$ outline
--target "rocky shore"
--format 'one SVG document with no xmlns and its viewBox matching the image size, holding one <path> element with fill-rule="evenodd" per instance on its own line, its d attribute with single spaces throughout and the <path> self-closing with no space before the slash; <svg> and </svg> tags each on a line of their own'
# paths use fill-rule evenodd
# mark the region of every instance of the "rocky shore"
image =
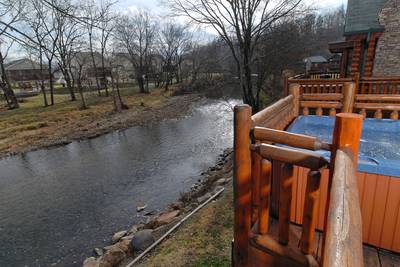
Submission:
<svg viewBox="0 0 400 267">
<path fill-rule="evenodd" d="M 131 228 L 119 231 L 114 234 L 110 241 L 110 245 L 103 248 L 94 248 L 93 253 L 94 255 L 86 259 L 83 263 L 83 267 L 102 267 L 125 266 L 133 259 L 162 236 L 185 216 L 207 200 L 231 181 L 233 164 L 232 157 L 232 149 L 226 149 L 218 158 L 216 165 L 203 172 L 197 183 L 193 184 L 189 192 L 182 194 L 179 200 L 171 204 L 164 210 L 158 214 L 153 215 L 148 214 L 146 223 L 133 225 Z"/>
</svg>

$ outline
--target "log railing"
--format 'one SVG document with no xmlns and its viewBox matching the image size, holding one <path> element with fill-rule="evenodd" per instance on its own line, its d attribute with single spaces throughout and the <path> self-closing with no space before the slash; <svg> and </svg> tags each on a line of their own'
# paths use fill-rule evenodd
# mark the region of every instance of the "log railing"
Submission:
<svg viewBox="0 0 400 267">
<path fill-rule="evenodd" d="M 344 188 L 339 185 L 356 184 L 354 172 L 356 161 L 347 150 L 354 152 L 358 150 L 358 144 L 361 132 L 362 116 L 351 114 L 337 114 L 333 143 L 329 144 L 321 141 L 314 137 L 289 133 L 282 131 L 298 114 L 300 106 L 299 86 L 291 86 L 292 94 L 254 116 L 249 106 L 245 105 L 235 107 L 234 126 L 234 203 L 235 209 L 234 222 L 233 266 L 363 266 L 351 264 L 341 265 L 352 250 L 356 251 L 352 262 L 362 262 L 362 250 L 359 254 L 361 226 L 359 220 L 360 208 L 357 201 L 352 201 L 358 197 L 353 186 Z M 290 234 L 291 230 L 290 215 L 293 190 L 293 173 L 294 165 L 309 169 L 306 187 L 302 229 L 297 246 L 293 246 L 294 238 Z M 328 167 L 331 173 L 330 198 L 327 202 L 325 223 L 327 230 L 324 234 L 323 253 L 319 258 L 315 244 L 316 225 L 318 214 L 318 198 L 320 187 L 321 171 Z M 274 231 L 270 223 L 273 216 L 271 198 L 271 192 L 274 185 L 279 188 L 278 221 Z M 351 222 L 353 227 L 360 228 L 355 231 L 346 228 L 344 223 L 340 228 L 335 214 L 349 208 L 353 211 L 345 219 Z M 321 156 L 311 151 L 321 149 L 331 151 L 331 164 Z M 342 251 L 339 258 L 331 259 L 335 252 Z M 342 234 L 348 229 L 347 236 Z M 346 197 L 339 201 L 340 196 Z M 347 160 L 345 165 L 343 159 Z M 346 176 L 342 177 L 343 172 Z"/>
<path fill-rule="evenodd" d="M 323 264 L 324 262 L 324 266 L 335 267 L 348 267 L 352 266 L 356 267 L 364 265 L 362 250 L 362 230 L 361 213 L 359 204 L 357 180 L 356 175 L 356 167 L 354 164 L 354 156 L 352 152 L 348 150 L 338 150 L 336 156 L 335 167 L 330 194 L 330 201 L 332 204 L 329 210 L 326 229 L 326 237 Z"/>
<path fill-rule="evenodd" d="M 302 115 L 306 115 L 314 114 L 319 116 L 324 115 L 334 116 L 338 111 L 343 112 L 355 112 L 367 117 L 373 117 L 378 119 L 389 118 L 396 120 L 399 118 L 400 106 L 400 77 L 365 77 L 360 79 L 357 74 L 354 78 L 338 79 L 288 79 L 284 88 L 289 88 L 296 85 L 300 88 L 299 91 L 300 106 Z"/>
</svg>

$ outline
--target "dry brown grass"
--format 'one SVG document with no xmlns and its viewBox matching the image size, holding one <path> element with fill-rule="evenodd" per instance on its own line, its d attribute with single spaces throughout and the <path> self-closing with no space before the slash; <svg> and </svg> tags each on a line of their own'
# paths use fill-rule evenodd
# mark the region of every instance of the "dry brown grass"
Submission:
<svg viewBox="0 0 400 267">
<path fill-rule="evenodd" d="M 231 185 L 228 185 L 226 190 L 221 198 L 205 207 L 191 218 L 171 237 L 162 243 L 140 266 L 159 267 L 176 267 L 180 266 L 211 267 L 231 266 L 231 243 L 233 236 L 233 206 L 232 197 L 233 193 Z"/>
<path fill-rule="evenodd" d="M 117 129 L 126 128 L 135 124 L 135 122 L 141 123 L 139 114 L 156 110 L 169 103 L 171 92 L 166 92 L 162 89 L 153 90 L 151 94 L 140 94 L 131 89 L 123 89 L 123 101 L 129 106 L 129 110 L 125 110 L 120 113 L 113 112 L 113 104 L 112 97 L 99 97 L 95 94 L 89 92 L 86 97 L 89 108 L 85 110 L 80 109 L 81 105 L 80 100 L 71 102 L 68 95 L 55 95 L 55 106 L 43 107 L 43 100 L 41 95 L 24 99 L 19 109 L 13 110 L 7 110 L 3 105 L 0 109 L 0 157 L 9 154 L 13 154 L 27 151 L 43 147 L 66 143 L 73 140 L 96 136 Z"/>
</svg>

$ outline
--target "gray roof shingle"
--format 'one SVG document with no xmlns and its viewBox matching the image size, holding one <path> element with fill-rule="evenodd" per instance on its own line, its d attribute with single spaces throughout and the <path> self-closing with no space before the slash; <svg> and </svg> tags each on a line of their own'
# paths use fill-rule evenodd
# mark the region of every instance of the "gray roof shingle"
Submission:
<svg viewBox="0 0 400 267">
<path fill-rule="evenodd" d="M 345 31 L 345 35 L 349 35 L 355 33 L 360 33 L 381 31 L 383 28 L 379 22 L 379 14 L 384 5 L 387 0 L 348 0 L 348 5 L 347 10 Z"/>
</svg>

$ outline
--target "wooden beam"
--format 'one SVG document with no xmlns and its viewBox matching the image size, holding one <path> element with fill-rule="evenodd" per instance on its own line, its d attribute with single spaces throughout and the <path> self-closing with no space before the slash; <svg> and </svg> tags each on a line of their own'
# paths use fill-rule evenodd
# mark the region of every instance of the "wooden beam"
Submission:
<svg viewBox="0 0 400 267">
<path fill-rule="evenodd" d="M 331 145 L 325 142 L 320 141 L 318 138 L 310 136 L 298 134 L 291 133 L 267 128 L 258 127 L 254 127 L 253 132 L 254 139 L 258 141 L 262 141 L 274 143 L 282 144 L 294 147 L 317 151 L 315 150 L 331 150 Z"/>
<path fill-rule="evenodd" d="M 261 144 L 259 145 L 251 145 L 252 149 L 258 152 L 262 157 L 270 160 L 274 160 L 283 162 L 298 166 L 304 167 L 313 170 L 318 170 L 330 166 L 327 160 L 318 154 L 312 153 L 305 151 L 271 145 L 265 144 Z"/>
<path fill-rule="evenodd" d="M 235 266 L 248 266 L 248 249 L 251 226 L 251 171 L 250 138 L 250 131 L 252 124 L 251 118 L 252 110 L 250 106 L 246 105 L 239 105 L 234 108 L 234 180 L 233 184 L 234 188 L 234 234 L 233 259 Z"/>
</svg>

